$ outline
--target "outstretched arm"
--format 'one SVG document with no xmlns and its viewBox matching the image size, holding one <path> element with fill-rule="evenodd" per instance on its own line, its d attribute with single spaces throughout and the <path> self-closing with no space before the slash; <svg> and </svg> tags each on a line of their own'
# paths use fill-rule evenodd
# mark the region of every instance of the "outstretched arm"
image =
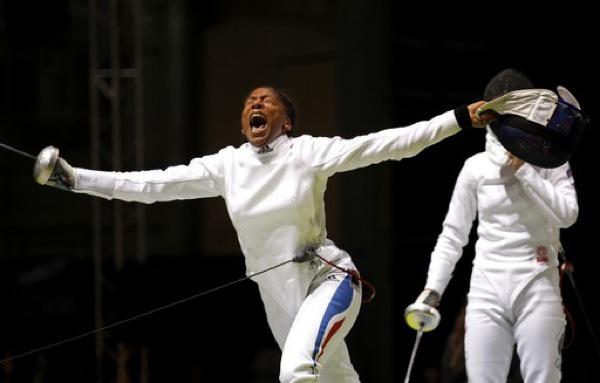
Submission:
<svg viewBox="0 0 600 383">
<path fill-rule="evenodd" d="M 74 191 L 98 196 L 109 199 L 116 199 L 148 203 L 163 201 L 213 197 L 221 195 L 218 184 L 201 160 L 197 158 L 188 165 L 182 165 L 170 167 L 163 170 L 155 170 L 135 172 L 104 172 L 78 168 L 74 168 L 76 179 Z"/>
<path fill-rule="evenodd" d="M 163 170 L 156 170 L 133 172 L 118 172 L 98 171 L 80 168 L 73 168 L 63 159 L 59 157 L 49 178 L 43 184 L 71 191 L 93 195 L 109 199 L 116 199 L 148 203 L 171 200 L 212 197 L 221 195 L 221 170 L 219 154 L 193 159 L 188 165 L 173 166 Z"/>
<path fill-rule="evenodd" d="M 339 137 L 329 138 L 316 138 L 311 141 L 310 146 L 304 153 L 306 161 L 322 171 L 327 176 L 340 172 L 351 170 L 390 159 L 398 160 L 404 158 L 414 156 L 426 148 L 463 129 L 474 127 L 484 127 L 486 122 L 493 118 L 488 113 L 478 117 L 476 111 L 483 101 L 449 111 L 428 121 L 422 121 L 406 127 L 389 129 L 350 139 L 343 139 Z"/>
</svg>

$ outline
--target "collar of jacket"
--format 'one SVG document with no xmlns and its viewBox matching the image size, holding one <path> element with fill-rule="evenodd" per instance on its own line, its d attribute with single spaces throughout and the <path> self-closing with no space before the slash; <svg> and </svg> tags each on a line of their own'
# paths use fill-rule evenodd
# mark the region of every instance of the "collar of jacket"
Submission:
<svg viewBox="0 0 600 383">
<path fill-rule="evenodd" d="M 252 145 L 248 143 L 247 144 L 252 151 L 258 155 L 261 156 L 271 153 L 280 151 L 282 147 L 286 146 L 290 139 L 287 135 L 283 134 L 268 144 L 260 147 Z"/>
</svg>

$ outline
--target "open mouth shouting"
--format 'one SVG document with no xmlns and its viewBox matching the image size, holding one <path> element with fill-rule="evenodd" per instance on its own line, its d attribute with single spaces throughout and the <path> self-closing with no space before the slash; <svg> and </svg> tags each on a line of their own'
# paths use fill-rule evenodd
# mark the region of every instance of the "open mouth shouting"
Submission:
<svg viewBox="0 0 600 383">
<path fill-rule="evenodd" d="M 291 124 L 284 108 L 274 91 L 270 88 L 257 88 L 250 93 L 245 102 L 241 117 L 242 133 L 251 145 L 261 147 L 268 144 L 283 134 L 287 134 L 287 131 L 291 130 Z"/>
<path fill-rule="evenodd" d="M 247 127 L 244 132 L 245 137 L 252 145 L 257 146 L 263 146 L 269 143 L 271 139 L 272 131 L 272 127 L 268 120 L 267 116 L 264 112 L 254 111 L 250 113 L 250 114 L 247 120 Z"/>
<path fill-rule="evenodd" d="M 255 112 L 250 115 L 250 121 L 249 121 L 252 132 L 256 132 L 264 130 L 266 128 L 267 120 L 266 116 L 262 113 L 260 112 Z"/>
</svg>

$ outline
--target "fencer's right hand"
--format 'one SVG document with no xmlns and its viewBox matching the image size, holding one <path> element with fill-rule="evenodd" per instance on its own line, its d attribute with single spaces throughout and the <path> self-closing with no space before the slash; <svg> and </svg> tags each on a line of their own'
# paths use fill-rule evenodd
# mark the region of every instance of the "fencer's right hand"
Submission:
<svg viewBox="0 0 600 383">
<path fill-rule="evenodd" d="M 520 169 L 520 168 L 525 162 L 521 159 L 509 152 L 507 152 L 508 156 L 508 159 L 506 163 L 506 166 L 510 167 L 515 172 Z"/>
<path fill-rule="evenodd" d="M 438 326 L 441 316 L 436 308 L 439 304 L 440 300 L 440 294 L 433 290 L 429 289 L 425 289 L 417 298 L 416 301 L 405 309 L 404 316 L 406 323 L 413 329 L 419 331 L 428 332 L 434 330 Z"/>
<path fill-rule="evenodd" d="M 416 303 L 422 303 L 430 306 L 435 308 L 439 305 L 441 298 L 440 294 L 434 290 L 430 289 L 424 289 L 417 298 L 415 302 Z"/>
<path fill-rule="evenodd" d="M 75 186 L 75 173 L 73 169 L 63 158 L 59 157 L 59 149 L 53 146 L 48 146 L 42 149 L 36 158 L 33 171 L 33 177 L 36 182 L 42 185 L 49 185 L 64 190 L 72 190 Z"/>
<path fill-rule="evenodd" d="M 60 157 L 58 157 L 54 168 L 46 184 L 50 186 L 69 191 L 73 189 L 75 185 L 75 174 L 73 168 L 69 165 L 67 161 Z"/>
</svg>

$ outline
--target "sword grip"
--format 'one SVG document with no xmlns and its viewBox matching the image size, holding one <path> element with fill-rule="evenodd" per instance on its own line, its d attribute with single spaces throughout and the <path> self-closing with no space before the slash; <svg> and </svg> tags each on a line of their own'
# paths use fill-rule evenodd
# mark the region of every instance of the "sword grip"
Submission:
<svg viewBox="0 0 600 383">
<path fill-rule="evenodd" d="M 418 303 L 418 302 L 410 305 L 405 309 L 404 316 L 406 323 L 413 329 L 419 331 L 428 332 L 434 330 L 438 325 L 441 317 L 438 310 L 431 306 L 424 303 Z"/>
</svg>

